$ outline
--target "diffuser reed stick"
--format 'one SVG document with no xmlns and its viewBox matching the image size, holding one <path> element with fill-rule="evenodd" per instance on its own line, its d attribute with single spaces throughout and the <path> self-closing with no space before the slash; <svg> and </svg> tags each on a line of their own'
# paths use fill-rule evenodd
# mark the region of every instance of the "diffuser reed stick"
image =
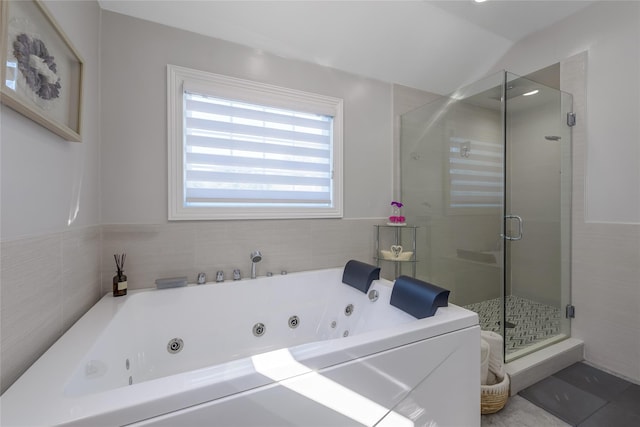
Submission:
<svg viewBox="0 0 640 427">
<path fill-rule="evenodd" d="M 124 266 L 126 258 L 126 253 L 124 253 L 120 255 L 114 253 L 114 257 L 117 269 L 118 274 L 121 274 L 124 270 Z"/>
</svg>

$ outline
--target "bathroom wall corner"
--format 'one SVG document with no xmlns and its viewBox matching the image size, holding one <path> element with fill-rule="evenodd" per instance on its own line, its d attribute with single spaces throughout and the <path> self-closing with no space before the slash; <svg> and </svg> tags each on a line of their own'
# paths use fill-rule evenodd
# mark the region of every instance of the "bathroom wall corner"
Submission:
<svg viewBox="0 0 640 427">
<path fill-rule="evenodd" d="M 64 232 L 62 238 L 62 300 L 63 332 L 68 329 L 99 300 L 102 294 L 100 286 L 100 264 L 101 226 L 92 226 L 83 229 Z"/>
<path fill-rule="evenodd" d="M 99 277 L 100 226 L 90 226 L 63 232 L 28 238 L 1 242 L 1 254 L 0 293 L 1 315 L 0 334 L 1 340 L 0 391 L 4 391 L 100 298 Z"/>
<path fill-rule="evenodd" d="M 0 334 L 1 340 L 0 391 L 4 392 L 25 370 L 61 336 L 63 327 L 62 304 L 63 297 L 62 286 L 62 232 L 49 235 L 11 241 L 2 241 L 1 246 L 1 259 L 0 290 L 1 312 Z"/>
</svg>

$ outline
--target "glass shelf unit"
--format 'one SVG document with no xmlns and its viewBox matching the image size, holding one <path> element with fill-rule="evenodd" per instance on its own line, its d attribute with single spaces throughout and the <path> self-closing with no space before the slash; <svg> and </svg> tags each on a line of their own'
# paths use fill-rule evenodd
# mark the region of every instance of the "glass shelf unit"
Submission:
<svg viewBox="0 0 640 427">
<path fill-rule="evenodd" d="M 376 230 L 375 245 L 375 253 L 374 257 L 377 266 L 383 268 L 384 264 L 391 264 L 394 269 L 394 279 L 402 274 L 402 265 L 406 265 L 410 266 L 411 276 L 415 277 L 416 273 L 417 251 L 416 253 L 417 229 L 420 227 L 407 225 L 402 226 L 382 225 L 375 225 Z"/>
</svg>

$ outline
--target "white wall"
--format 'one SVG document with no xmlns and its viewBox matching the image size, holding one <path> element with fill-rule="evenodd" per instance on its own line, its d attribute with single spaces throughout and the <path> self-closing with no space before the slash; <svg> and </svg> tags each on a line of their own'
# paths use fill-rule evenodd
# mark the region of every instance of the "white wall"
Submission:
<svg viewBox="0 0 640 427">
<path fill-rule="evenodd" d="M 51 132 L 3 105 L 1 115 L 1 203 L 2 207 L 1 224 L 1 240 L 7 240 L 65 230 L 99 223 L 99 82 L 99 8 L 96 2 L 48 1 L 44 3 L 84 59 L 84 74 L 82 120 L 82 143 L 67 142 Z"/>
<path fill-rule="evenodd" d="M 595 3 L 574 15 L 517 43 L 495 66 L 493 70 L 506 69 L 522 76 L 584 51 L 588 51 L 587 78 L 587 115 L 577 119 L 586 121 L 588 140 L 586 159 L 586 175 L 585 220 L 591 222 L 640 223 L 640 128 L 638 121 L 640 112 L 640 2 L 605 1 Z"/>
<path fill-rule="evenodd" d="M 333 69 L 277 56 L 224 41 L 110 12 L 102 11 L 102 117 L 101 168 L 103 237 L 102 278 L 103 287 L 107 287 L 113 275 L 112 253 L 127 252 L 129 283 L 132 288 L 151 287 L 156 278 L 186 275 L 192 282 L 201 270 L 211 279 L 220 269 L 228 279 L 234 269 L 240 269 L 244 278 L 249 274 L 249 253 L 258 248 L 264 254 L 257 273 L 306 270 L 342 266 L 350 259 L 372 262 L 374 224 L 387 216 L 392 194 L 392 84 L 364 78 Z M 167 144 L 166 69 L 167 63 L 336 97 L 344 99 L 344 219 L 168 222 L 167 217 Z"/>
<path fill-rule="evenodd" d="M 2 392 L 43 353 L 80 317 L 96 302 L 100 295 L 99 142 L 100 127 L 99 108 L 99 42 L 100 10 L 96 1 L 46 1 L 45 5 L 84 59 L 82 119 L 82 143 L 68 142 L 5 106 L 0 111 L 1 129 L 1 250 L 0 299 L 2 316 L 0 335 L 1 339 L 0 392 Z"/>
<path fill-rule="evenodd" d="M 557 62 L 561 62 L 561 89 L 573 94 L 578 123 L 572 131 L 573 144 L 572 289 L 571 299 L 576 308 L 576 317 L 572 322 L 571 335 L 585 341 L 585 359 L 589 362 L 640 383 L 640 262 L 640 129 L 638 123 L 640 112 L 640 2 L 597 2 L 575 15 L 517 43 L 496 66 L 523 75 Z"/>
<path fill-rule="evenodd" d="M 392 88 L 390 84 L 360 77 L 332 69 L 276 56 L 246 47 L 110 12 L 104 11 L 102 37 L 102 106 L 102 222 L 108 224 L 137 223 L 167 223 L 166 65 L 171 64 L 308 91 L 344 99 L 344 212 L 346 218 L 387 216 L 387 206 L 392 196 Z"/>
</svg>

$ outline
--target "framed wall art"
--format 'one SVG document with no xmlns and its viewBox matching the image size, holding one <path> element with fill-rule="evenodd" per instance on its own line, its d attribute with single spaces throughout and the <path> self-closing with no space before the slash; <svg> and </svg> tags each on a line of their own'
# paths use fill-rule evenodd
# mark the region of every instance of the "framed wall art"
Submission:
<svg viewBox="0 0 640 427">
<path fill-rule="evenodd" d="M 83 71 L 83 62 L 80 56 L 47 9 L 40 0 L 2 1 L 0 9 L 0 63 L 1 79 L 0 98 L 3 103 L 68 141 L 81 142 L 82 77 Z"/>
</svg>

